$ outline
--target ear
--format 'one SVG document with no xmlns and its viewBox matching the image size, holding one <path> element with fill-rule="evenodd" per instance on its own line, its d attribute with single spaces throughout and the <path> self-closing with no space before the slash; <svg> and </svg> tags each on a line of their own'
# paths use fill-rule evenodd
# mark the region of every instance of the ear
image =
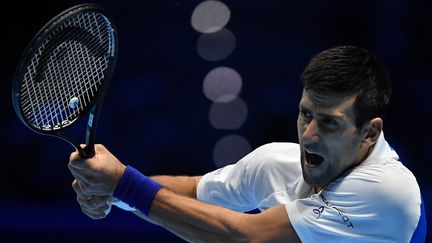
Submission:
<svg viewBox="0 0 432 243">
<path fill-rule="evenodd" d="M 374 145 L 377 141 L 382 131 L 383 125 L 383 121 L 382 119 L 378 117 L 379 118 L 375 118 L 369 121 L 365 127 L 366 131 L 365 132 L 365 136 L 363 142 L 364 143 L 369 147 Z"/>
</svg>

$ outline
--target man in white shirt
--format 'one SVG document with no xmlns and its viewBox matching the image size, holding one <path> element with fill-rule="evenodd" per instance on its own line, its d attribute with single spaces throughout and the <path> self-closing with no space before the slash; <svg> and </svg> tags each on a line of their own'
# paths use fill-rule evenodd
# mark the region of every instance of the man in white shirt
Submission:
<svg viewBox="0 0 432 243">
<path fill-rule="evenodd" d="M 105 217 L 113 204 L 130 211 L 149 221 L 162 226 L 186 240 L 211 242 L 215 241 L 292 242 L 326 242 L 330 241 L 345 242 L 424 242 L 426 227 L 419 186 L 413 174 L 398 161 L 399 157 L 386 141 L 382 130 L 384 113 L 390 101 L 391 87 L 387 72 L 377 59 L 368 51 L 354 46 L 340 46 L 322 52 L 312 58 L 301 77 L 304 85 L 297 125 L 299 144 L 289 143 L 273 143 L 261 146 L 236 163 L 199 177 L 145 176 L 130 166 L 125 166 L 102 145 L 96 145 L 96 156 L 90 159 L 81 159 L 76 151 L 71 154 L 69 167 L 76 180 L 72 184 L 83 212 L 93 219 Z M 255 208 L 262 211 L 258 214 L 241 213 Z"/>
</svg>

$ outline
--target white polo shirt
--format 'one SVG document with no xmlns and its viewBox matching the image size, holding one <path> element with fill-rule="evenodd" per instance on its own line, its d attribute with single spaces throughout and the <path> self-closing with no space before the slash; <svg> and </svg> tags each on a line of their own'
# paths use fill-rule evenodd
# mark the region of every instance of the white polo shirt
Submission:
<svg viewBox="0 0 432 243">
<path fill-rule="evenodd" d="M 409 242 L 420 221 L 421 211 L 421 197 L 419 187 L 413 174 L 400 162 L 397 153 L 388 145 L 382 132 L 371 154 L 358 166 L 340 176 L 324 190 L 318 193 L 303 180 L 300 162 L 300 149 L 298 144 L 292 143 L 272 143 L 261 146 L 246 156 L 234 165 L 230 165 L 204 175 L 197 186 L 197 198 L 202 201 L 235 210 L 244 212 L 257 208 L 262 211 L 279 204 L 285 204 L 288 216 L 297 234 L 303 242 Z"/>
</svg>

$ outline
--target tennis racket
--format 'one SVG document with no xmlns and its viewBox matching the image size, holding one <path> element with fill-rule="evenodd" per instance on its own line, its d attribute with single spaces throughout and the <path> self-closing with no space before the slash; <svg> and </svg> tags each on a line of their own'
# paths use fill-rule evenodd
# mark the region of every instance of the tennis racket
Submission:
<svg viewBox="0 0 432 243">
<path fill-rule="evenodd" d="M 12 96 L 14 108 L 21 121 L 29 128 L 39 134 L 57 137 L 69 143 L 77 149 L 81 157 L 86 158 L 93 157 L 95 153 L 94 149 L 96 125 L 100 112 L 103 99 L 114 70 L 117 51 L 117 39 L 115 27 L 106 11 L 94 4 L 80 4 L 65 10 L 47 23 L 36 35 L 26 48 L 21 58 L 14 77 L 12 88 Z M 77 141 L 70 136 L 65 135 L 65 131 L 70 129 L 79 119 L 88 116 L 85 138 L 86 147 L 82 148 Z"/>
</svg>

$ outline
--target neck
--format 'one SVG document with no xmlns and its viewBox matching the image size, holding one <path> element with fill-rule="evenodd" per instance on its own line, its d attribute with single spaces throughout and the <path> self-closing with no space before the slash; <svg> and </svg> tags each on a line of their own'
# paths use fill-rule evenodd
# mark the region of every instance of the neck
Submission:
<svg viewBox="0 0 432 243">
<path fill-rule="evenodd" d="M 361 153 L 359 157 L 356 161 L 351 168 L 352 168 L 360 164 L 365 160 L 367 159 L 367 158 L 371 153 L 375 145 L 376 144 L 369 146 L 366 150 L 365 152 Z"/>
<path fill-rule="evenodd" d="M 352 166 L 348 167 L 345 171 L 353 168 L 362 163 L 371 153 L 375 145 L 375 144 L 371 146 L 370 146 L 365 153 L 362 153 L 356 161 L 356 162 L 353 163 Z M 322 186 L 315 186 L 315 193 L 318 193 L 325 189 L 327 186 L 328 185 L 324 185 Z"/>
<path fill-rule="evenodd" d="M 320 187 L 322 186 L 315 186 L 315 193 L 318 193 L 325 189 L 326 186 Z"/>
</svg>

